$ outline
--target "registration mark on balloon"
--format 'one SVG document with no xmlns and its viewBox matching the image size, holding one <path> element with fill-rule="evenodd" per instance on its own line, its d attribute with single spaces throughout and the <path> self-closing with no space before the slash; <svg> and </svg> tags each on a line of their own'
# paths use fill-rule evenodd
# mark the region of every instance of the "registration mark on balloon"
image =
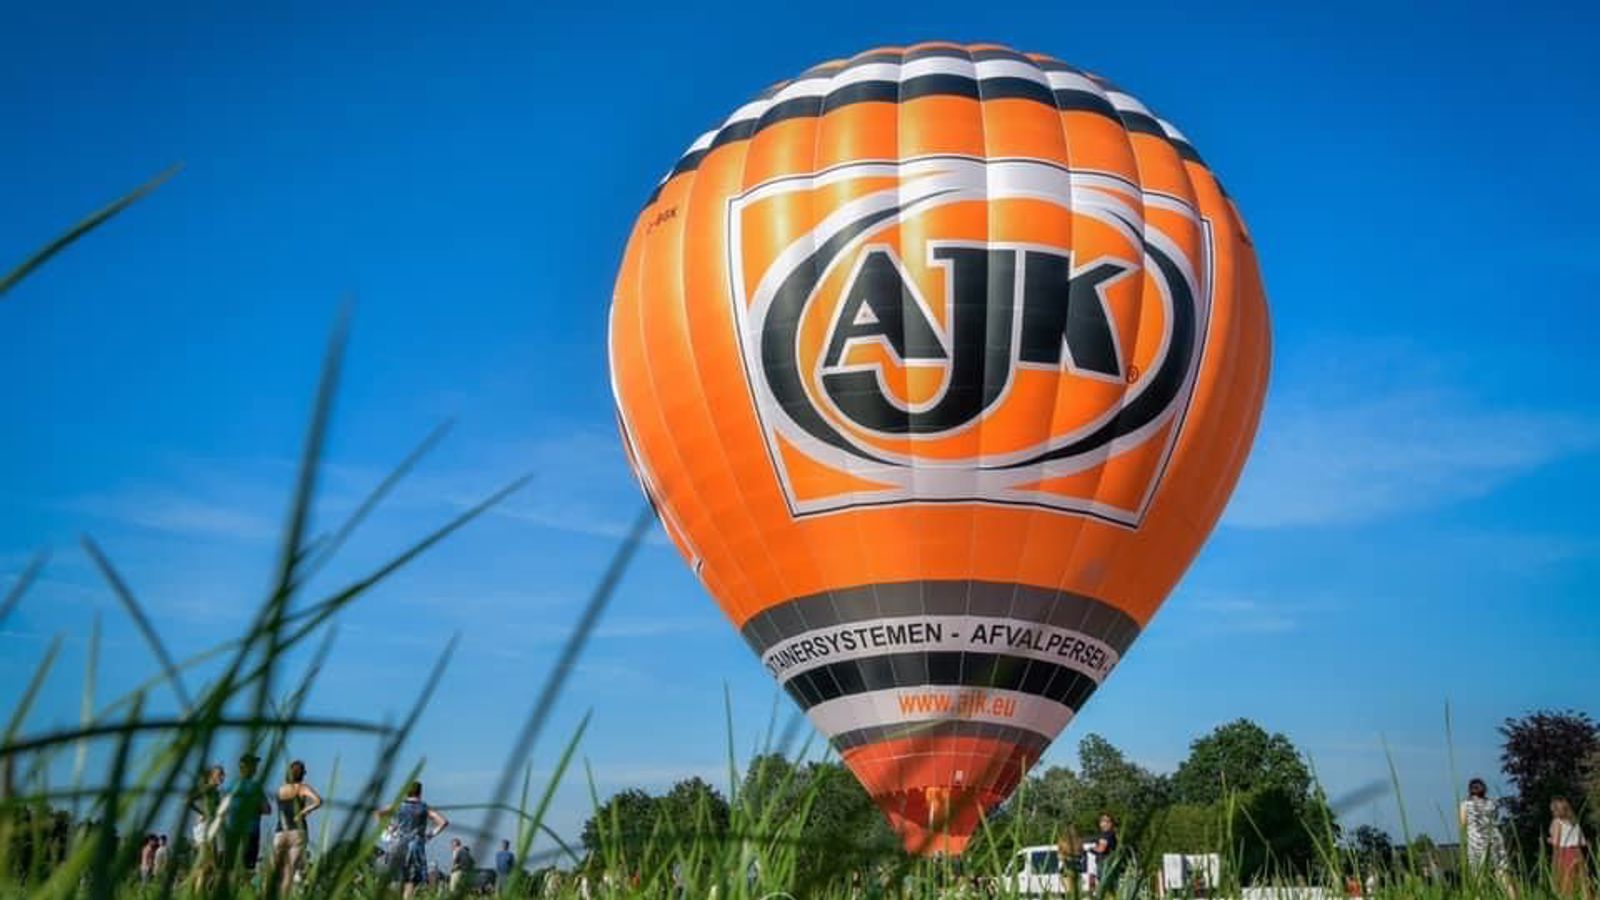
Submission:
<svg viewBox="0 0 1600 900">
<path fill-rule="evenodd" d="M 1188 203 L 1105 173 L 1078 171 L 1040 160 L 940 156 L 897 161 L 862 162 L 761 183 L 728 201 L 728 264 L 744 369 L 772 462 L 793 515 L 800 517 L 879 504 L 973 502 L 1044 507 L 1137 527 L 1157 490 L 1189 407 L 1210 324 L 1211 224 Z"/>
</svg>

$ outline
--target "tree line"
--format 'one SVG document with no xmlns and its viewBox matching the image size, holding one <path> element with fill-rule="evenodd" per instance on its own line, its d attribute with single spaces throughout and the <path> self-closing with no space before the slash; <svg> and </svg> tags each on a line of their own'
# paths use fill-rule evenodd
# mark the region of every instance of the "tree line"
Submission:
<svg viewBox="0 0 1600 900">
<path fill-rule="evenodd" d="M 1018 847 L 1094 837 L 1103 811 L 1117 817 L 1123 843 L 1145 867 L 1157 865 L 1163 853 L 1221 852 L 1241 882 L 1308 876 L 1347 866 L 1364 870 L 1393 865 L 1406 848 L 1383 830 L 1367 825 L 1346 830 L 1314 776 L 1307 758 L 1286 736 L 1240 718 L 1195 739 L 1175 771 L 1160 774 L 1136 763 L 1104 737 L 1090 733 L 1078 743 L 1078 766 L 1053 765 L 1027 777 L 1014 796 L 990 815 L 966 852 L 968 860 L 1005 861 Z M 755 756 L 730 798 L 699 777 L 682 780 L 661 796 L 633 787 L 604 801 L 584 826 L 581 841 L 593 860 L 604 856 L 626 869 L 671 852 L 675 841 L 791 841 L 797 885 L 870 868 L 902 854 L 901 845 L 865 791 L 841 763 L 830 760 L 798 762 L 774 753 Z M 1584 713 L 1542 711 L 1503 722 L 1501 768 L 1511 793 L 1502 800 L 1513 841 L 1528 872 L 1539 864 L 1550 799 L 1566 795 L 1595 821 L 1600 819 L 1600 727 Z M 1434 842 L 1424 836 L 1415 845 L 1427 851 Z"/>
</svg>

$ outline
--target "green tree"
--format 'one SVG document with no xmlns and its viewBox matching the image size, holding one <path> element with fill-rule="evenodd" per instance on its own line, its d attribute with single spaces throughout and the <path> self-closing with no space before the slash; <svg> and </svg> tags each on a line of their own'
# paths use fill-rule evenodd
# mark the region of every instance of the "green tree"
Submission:
<svg viewBox="0 0 1600 900">
<path fill-rule="evenodd" d="M 757 823 L 774 818 L 794 809 L 799 800 L 805 781 L 803 771 L 781 753 L 755 755 L 748 765 L 739 791 L 739 798 L 747 820 Z"/>
<path fill-rule="evenodd" d="M 9 874 L 23 881 L 41 878 L 65 861 L 72 841 L 73 821 L 66 811 L 52 809 L 42 802 L 25 800 L 0 804 L 0 859 L 6 862 L 11 870 Z"/>
<path fill-rule="evenodd" d="M 740 790 L 738 820 L 760 840 L 793 842 L 794 848 L 796 895 L 826 892 L 824 886 L 854 871 L 864 872 L 885 861 L 899 862 L 904 859 L 901 842 L 889 827 L 883 815 L 852 773 L 839 761 L 815 762 L 801 766 L 778 754 L 757 755 L 748 766 Z"/>
<path fill-rule="evenodd" d="M 1565 796 L 1577 804 L 1585 794 L 1583 763 L 1600 750 L 1600 727 L 1584 713 L 1573 711 L 1539 711 L 1520 718 L 1507 719 L 1499 730 L 1503 739 L 1501 762 L 1502 771 L 1516 791 L 1507 803 L 1519 849 L 1526 862 L 1535 862 L 1544 848 L 1543 832 L 1549 818 L 1549 803 L 1555 796 Z"/>
<path fill-rule="evenodd" d="M 1119 822 L 1126 838 L 1136 838 L 1144 833 L 1154 814 L 1171 803 L 1173 793 L 1169 779 L 1128 760 L 1123 752 L 1099 735 L 1089 734 L 1081 741 L 1079 747 L 1080 770 L 1076 783 L 1077 791 L 1069 799 L 1072 809 L 1072 821 L 1086 836 L 1098 833 L 1098 820 L 1101 814 L 1110 812 Z"/>
<path fill-rule="evenodd" d="M 720 792 L 702 778 L 695 776 L 676 783 L 667 794 L 657 801 L 656 813 L 670 829 L 675 837 L 686 842 L 705 839 L 720 840 L 726 836 L 729 823 L 729 805 Z"/>
<path fill-rule="evenodd" d="M 1237 866 L 1239 877 L 1247 883 L 1264 878 L 1307 875 L 1314 871 L 1321 860 L 1319 840 L 1330 833 L 1333 817 L 1319 798 L 1295 797 L 1278 787 L 1262 787 L 1252 791 L 1235 795 L 1222 802 L 1225 827 L 1230 838 L 1229 850 Z"/>
<path fill-rule="evenodd" d="M 869 867 L 878 860 L 899 855 L 902 845 L 871 798 L 845 766 L 836 762 L 817 762 L 806 766 L 802 798 L 810 804 L 802 835 L 805 848 L 800 865 L 802 878 L 809 881 L 823 880 L 840 872 Z"/>
<path fill-rule="evenodd" d="M 1126 755 L 1102 736 L 1090 733 L 1079 742 L 1079 770 L 1057 765 L 1026 779 L 1011 800 L 992 813 L 967 855 L 996 865 L 1008 859 L 1018 847 L 1093 839 L 1099 833 L 1098 818 L 1109 812 L 1117 821 L 1122 840 L 1145 864 L 1159 858 L 1151 854 L 1149 842 L 1155 817 L 1171 803 L 1172 793 L 1168 780 L 1127 759 Z"/>
<path fill-rule="evenodd" d="M 1157 811 L 1151 820 L 1147 854 L 1153 860 L 1163 853 L 1180 853 L 1189 854 L 1219 852 L 1226 849 L 1225 833 L 1222 809 L 1216 804 L 1189 804 L 1177 803 Z"/>
<path fill-rule="evenodd" d="M 1596 747 L 1587 757 L 1582 768 L 1582 776 L 1584 788 L 1583 801 L 1584 809 L 1593 824 L 1600 828 L 1600 747 Z"/>
<path fill-rule="evenodd" d="M 1290 740 L 1282 734 L 1269 732 L 1250 720 L 1240 719 L 1219 727 L 1191 743 L 1189 755 L 1173 775 L 1172 784 L 1180 802 L 1199 804 L 1215 803 L 1234 793 L 1246 794 L 1271 787 L 1295 798 L 1309 797 L 1312 780 L 1309 769 Z"/>
<path fill-rule="evenodd" d="M 628 869 L 642 864 L 646 849 L 650 844 L 658 818 L 658 800 L 643 790 L 635 788 L 619 792 L 606 800 L 585 823 L 581 835 L 581 842 L 592 858 L 619 864 Z"/>
<path fill-rule="evenodd" d="M 1065 766 L 1053 766 L 1038 774 L 1026 777 L 1008 801 L 988 813 L 985 822 L 969 845 L 965 857 L 991 869 L 1001 867 L 1021 847 L 1064 840 L 1077 827 L 1073 822 L 1073 804 L 1082 794 L 1082 787 L 1076 774 Z"/>
<path fill-rule="evenodd" d="M 1225 838 L 1223 850 L 1234 860 L 1240 878 L 1248 882 L 1270 874 L 1307 874 L 1319 862 L 1319 842 L 1337 831 L 1333 817 L 1302 756 L 1286 736 L 1268 731 L 1252 721 L 1242 719 L 1223 725 L 1192 742 L 1189 755 L 1171 778 L 1176 799 L 1191 806 L 1214 808 Z"/>
<path fill-rule="evenodd" d="M 1346 848 L 1364 873 L 1391 867 L 1395 850 L 1393 840 L 1386 831 L 1371 825 L 1361 825 L 1354 829 L 1348 837 Z"/>
<path fill-rule="evenodd" d="M 1017 821 L 1027 844 L 1050 843 L 1062 839 L 1070 828 L 1076 829 L 1075 807 L 1084 805 L 1085 788 L 1081 779 L 1072 769 L 1064 766 L 1053 766 L 1038 775 L 1027 778 L 1027 792 L 1016 806 Z"/>
</svg>

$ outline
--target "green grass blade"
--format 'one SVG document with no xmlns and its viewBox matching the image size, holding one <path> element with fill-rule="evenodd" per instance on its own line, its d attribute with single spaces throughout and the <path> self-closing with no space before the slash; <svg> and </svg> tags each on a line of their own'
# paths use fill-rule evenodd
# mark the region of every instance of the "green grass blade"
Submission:
<svg viewBox="0 0 1600 900">
<path fill-rule="evenodd" d="M 730 810 L 737 804 L 739 789 L 736 753 L 734 738 L 734 729 L 730 686 L 725 680 L 723 685 L 724 701 L 726 745 L 728 784 L 728 802 Z"/>
<path fill-rule="evenodd" d="M 394 768 L 400 749 L 415 727 L 438 685 L 459 642 L 458 636 L 453 636 L 436 662 L 407 715 L 399 727 L 390 729 L 387 738 L 379 751 L 377 761 L 357 801 L 358 814 L 347 819 L 335 843 L 341 843 L 353 836 L 352 829 L 360 827 L 361 812 L 370 813 L 381 805 L 384 781 Z"/>
<path fill-rule="evenodd" d="M 74 743 L 80 740 L 125 735 L 131 733 L 146 733 L 179 732 L 193 725 L 193 720 L 187 717 L 174 718 L 142 718 L 137 721 L 120 723 L 97 723 L 86 728 L 66 729 L 24 739 L 8 739 L 0 743 L 0 758 L 13 757 Z M 359 734 L 390 735 L 392 730 L 388 727 L 361 720 L 339 718 L 305 717 L 289 719 L 257 716 L 218 717 L 214 722 L 219 727 L 257 730 L 289 727 L 308 730 L 344 732 Z M 27 711 L 25 702 L 15 712 L 13 722 Z M 36 690 L 37 683 L 30 685 L 30 693 Z M 25 701 L 30 701 L 30 695 L 25 695 Z"/>
<path fill-rule="evenodd" d="M 136 626 L 145 642 L 159 663 L 166 678 L 186 712 L 193 709 L 193 701 L 170 654 L 138 600 L 109 559 L 94 540 L 86 535 L 80 538 L 80 543 Z"/>
<path fill-rule="evenodd" d="M 84 684 L 80 700 L 80 727 L 90 727 L 95 720 L 95 700 L 101 632 L 101 619 L 97 612 L 93 617 L 86 656 Z M 78 742 L 75 752 L 72 779 L 73 790 L 81 788 L 86 767 L 89 744 L 87 739 Z M 75 802 L 73 809 L 75 817 L 79 810 Z"/>
<path fill-rule="evenodd" d="M 364 593 L 467 524 L 479 517 L 522 488 L 531 480 L 531 476 L 523 476 L 462 513 L 452 520 L 429 534 L 373 572 L 311 607 L 288 617 L 297 627 L 291 633 L 287 643 L 293 643 L 311 633 Z"/>
<path fill-rule="evenodd" d="M 530 846 L 534 830 L 542 827 L 557 790 L 571 762 L 591 720 L 592 712 L 586 712 L 574 734 L 564 749 L 529 821 L 533 828 L 528 830 L 527 839 Z M 519 859 L 527 854 L 528 847 L 523 845 L 519 850 Z"/>
<path fill-rule="evenodd" d="M 335 754 L 325 786 L 324 796 L 331 806 L 331 798 L 337 797 L 340 778 L 341 758 L 340 754 Z M 329 842 L 329 832 L 330 816 L 324 815 L 320 817 L 317 851 L 317 855 L 324 858 L 328 852 Z"/>
<path fill-rule="evenodd" d="M 182 164 L 175 164 L 119 199 L 89 215 L 67 231 L 32 254 L 0 279 L 0 299 L 27 277 L 53 257 L 81 238 L 102 225 L 150 193 L 173 176 L 182 168 Z"/>
<path fill-rule="evenodd" d="M 394 489 L 446 436 L 453 426 L 452 422 L 446 421 L 435 428 L 395 467 L 379 483 L 359 504 L 349 517 L 328 537 L 318 543 L 315 550 L 301 567 L 300 583 L 304 584 L 332 558 L 354 532 Z"/>
<path fill-rule="evenodd" d="M 3 735 L 0 735 L 0 755 L 4 755 L 4 748 L 11 745 L 31 710 L 58 656 L 64 639 L 59 635 L 53 638 L 44 656 L 36 667 L 28 685 L 17 701 Z M 9 785 L 6 790 L 4 796 L 10 796 Z"/>
<path fill-rule="evenodd" d="M 521 768 L 534 746 L 557 699 L 622 577 L 654 519 L 654 513 L 647 504 L 639 513 L 588 601 L 578 623 L 565 643 L 559 656 L 516 740 L 501 774 L 494 796 L 499 802 L 508 797 L 515 781 L 516 772 Z M 497 816 L 492 812 L 484 827 L 492 830 L 497 823 Z"/>
<path fill-rule="evenodd" d="M 102 814 L 89 875 L 89 900 L 110 900 L 114 893 L 117 883 L 123 880 L 117 872 L 117 825 L 120 815 L 123 787 L 126 781 L 135 730 L 143 710 L 143 701 L 137 701 L 130 710 L 126 729 L 122 731 L 112 761 L 103 800 Z"/>
<path fill-rule="evenodd" d="M 48 552 L 41 550 L 35 554 L 17 577 L 0 602 L 0 625 L 4 622 L 20 603 L 22 598 L 42 571 L 48 559 Z"/>
<path fill-rule="evenodd" d="M 518 806 L 519 814 L 515 836 L 515 843 L 518 848 L 518 859 L 525 858 L 532 839 L 526 836 L 528 831 L 525 827 L 526 813 L 528 808 L 533 772 L 531 760 L 524 768 L 522 784 Z"/>
<path fill-rule="evenodd" d="M 298 582 L 297 569 L 304 560 L 306 538 L 312 513 L 322 459 L 325 449 L 349 334 L 350 308 L 347 304 L 341 308 L 327 342 L 309 425 L 304 441 L 294 489 L 280 543 L 273 585 L 256 629 L 264 640 L 263 667 L 255 686 L 254 707 L 259 712 L 265 709 L 272 694 L 274 669 L 283 652 L 282 636 L 287 608 Z"/>
</svg>

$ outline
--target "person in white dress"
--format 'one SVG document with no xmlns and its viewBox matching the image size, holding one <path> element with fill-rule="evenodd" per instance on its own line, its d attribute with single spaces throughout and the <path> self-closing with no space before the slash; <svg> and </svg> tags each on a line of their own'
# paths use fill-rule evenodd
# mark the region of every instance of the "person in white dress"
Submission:
<svg viewBox="0 0 1600 900">
<path fill-rule="evenodd" d="M 1498 804 L 1487 796 L 1487 785 L 1481 778 L 1472 778 L 1468 786 L 1468 798 L 1460 804 L 1459 819 L 1464 834 L 1469 864 L 1477 878 L 1492 874 L 1500 883 L 1509 898 L 1516 898 L 1516 887 L 1511 875 L 1509 861 L 1499 821 Z"/>
</svg>

